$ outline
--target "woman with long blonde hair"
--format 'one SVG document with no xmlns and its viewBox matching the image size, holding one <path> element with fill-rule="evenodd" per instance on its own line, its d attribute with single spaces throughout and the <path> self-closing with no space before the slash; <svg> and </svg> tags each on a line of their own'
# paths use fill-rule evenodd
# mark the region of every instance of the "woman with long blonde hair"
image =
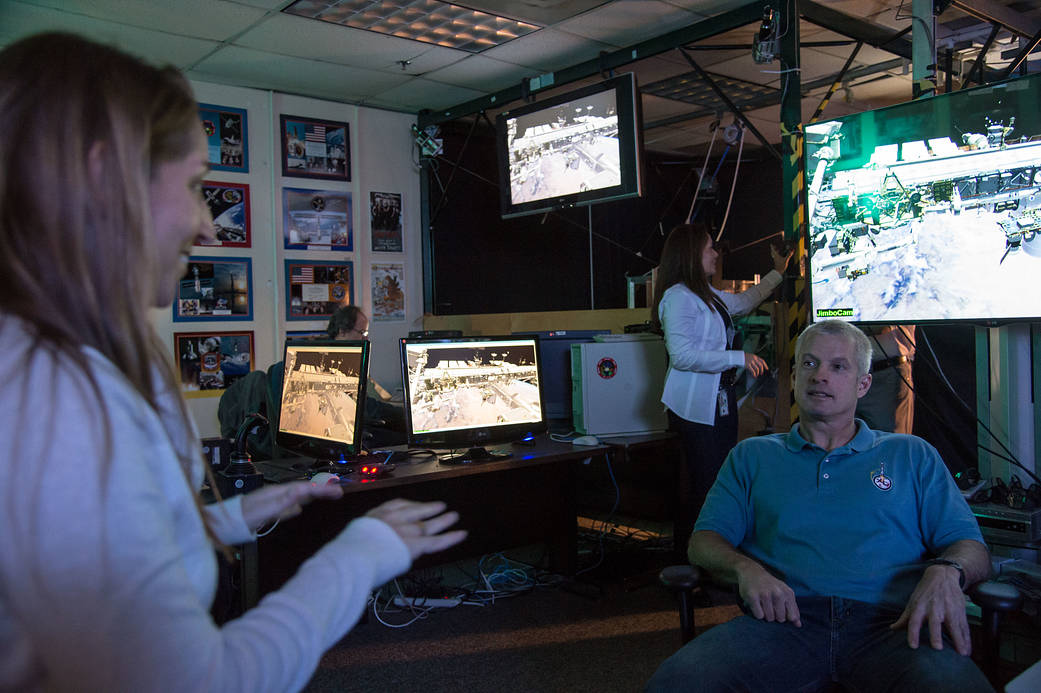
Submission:
<svg viewBox="0 0 1041 693">
<path fill-rule="evenodd" d="M 256 529 L 315 498 L 339 498 L 340 487 L 298 483 L 273 486 L 203 508 L 197 495 L 205 474 L 198 438 L 178 389 L 172 367 L 146 317 L 149 308 L 169 306 L 194 241 L 213 237 L 212 223 L 200 189 L 209 166 L 196 103 L 186 80 L 173 69 L 157 69 L 114 49 L 67 34 L 46 34 L 18 41 L 0 52 L 0 299 L 0 471 L 6 481 L 0 499 L 6 547 L 0 554 L 0 690 L 296 691 L 305 685 L 323 653 L 359 619 L 371 589 L 407 569 L 413 558 L 460 542 L 465 531 L 444 531 L 458 519 L 440 503 L 389 502 L 352 523 L 307 561 L 286 585 L 239 618 L 219 628 L 208 615 L 218 579 L 214 547 L 254 540 Z"/>
</svg>

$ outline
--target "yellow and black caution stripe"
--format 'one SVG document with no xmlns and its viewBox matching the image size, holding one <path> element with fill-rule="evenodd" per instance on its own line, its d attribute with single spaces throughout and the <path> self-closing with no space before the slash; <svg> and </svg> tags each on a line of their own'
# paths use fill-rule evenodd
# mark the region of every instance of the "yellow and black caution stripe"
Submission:
<svg viewBox="0 0 1041 693">
<path fill-rule="evenodd" d="M 806 267 L 807 251 L 805 237 L 806 211 L 805 206 L 805 175 L 801 165 L 804 147 L 801 124 L 794 132 L 784 131 L 781 136 L 787 138 L 790 146 L 785 149 L 790 152 L 788 165 L 793 173 L 790 189 L 792 217 L 789 222 L 790 236 L 786 239 L 796 243 L 795 260 L 789 267 L 801 268 L 793 284 L 793 289 L 787 296 L 788 301 L 786 314 L 788 347 L 786 352 L 788 356 L 787 373 L 791 373 L 795 355 L 795 343 L 799 335 L 807 325 L 809 313 L 807 283 L 803 271 Z M 793 387 L 789 387 L 790 422 L 795 423 L 798 418 L 798 411 L 795 403 Z"/>
</svg>

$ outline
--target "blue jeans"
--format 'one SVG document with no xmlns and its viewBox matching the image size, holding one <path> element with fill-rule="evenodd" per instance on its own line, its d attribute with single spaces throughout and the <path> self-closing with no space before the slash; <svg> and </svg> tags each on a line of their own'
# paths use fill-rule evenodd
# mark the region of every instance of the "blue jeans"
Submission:
<svg viewBox="0 0 1041 693">
<path fill-rule="evenodd" d="M 897 610 L 843 598 L 814 597 L 798 599 L 802 628 L 786 623 L 760 621 L 747 614 L 707 630 L 665 661 L 647 684 L 646 693 L 686 691 L 758 691 L 767 692 L 827 690 L 835 681 L 853 693 L 880 691 L 914 691 L 918 693 L 994 691 L 972 659 L 958 654 L 945 637 L 944 650 L 933 650 L 928 644 L 928 629 L 923 630 L 919 648 L 913 651 L 907 644 L 907 630 L 890 631 L 889 626 L 900 616 Z"/>
</svg>

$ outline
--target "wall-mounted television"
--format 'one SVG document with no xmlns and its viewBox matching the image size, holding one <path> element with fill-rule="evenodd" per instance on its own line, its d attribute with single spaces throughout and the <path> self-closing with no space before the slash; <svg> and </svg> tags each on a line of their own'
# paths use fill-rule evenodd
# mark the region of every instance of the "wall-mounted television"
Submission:
<svg viewBox="0 0 1041 693">
<path fill-rule="evenodd" d="M 536 337 L 528 335 L 503 337 L 405 338 L 400 340 L 406 423 L 409 445 L 480 450 L 482 445 L 515 441 L 546 430 L 546 420 L 541 393 L 541 373 Z"/>
<path fill-rule="evenodd" d="M 334 340 L 287 340 L 285 345 L 283 382 L 276 442 L 280 446 L 302 454 L 330 460 L 359 453 L 361 449 L 363 416 L 369 363 L 369 342 L 365 340 L 352 341 Z"/>
<path fill-rule="evenodd" d="M 598 83 L 501 113 L 496 117 L 496 128 L 502 217 L 506 218 L 637 196 L 642 192 L 640 103 L 633 74 L 627 73 Z"/>
<path fill-rule="evenodd" d="M 808 190 L 807 240 L 812 320 L 836 318 L 863 323 L 918 323 L 964 321 L 989 324 L 1041 318 L 1036 279 L 1041 275 L 1041 76 L 1028 76 L 992 85 L 959 91 L 806 126 L 805 167 Z"/>
</svg>

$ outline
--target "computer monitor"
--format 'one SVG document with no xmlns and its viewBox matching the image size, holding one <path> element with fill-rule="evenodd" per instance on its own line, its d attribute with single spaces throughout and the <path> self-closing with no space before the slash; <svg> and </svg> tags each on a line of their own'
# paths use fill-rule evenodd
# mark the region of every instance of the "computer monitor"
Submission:
<svg viewBox="0 0 1041 693">
<path fill-rule="evenodd" d="M 539 332 L 515 333 L 534 335 L 538 337 L 540 362 L 543 375 L 541 391 L 547 419 L 551 421 L 570 422 L 572 411 L 571 344 L 593 342 L 596 336 L 611 333 L 609 329 L 590 330 L 559 330 Z"/>
<path fill-rule="evenodd" d="M 362 426 L 369 361 L 369 342 L 365 340 L 352 341 L 336 340 L 287 340 L 285 345 L 283 382 L 276 442 L 281 447 L 316 458 L 333 460 L 361 452 Z"/>
<path fill-rule="evenodd" d="M 546 424 L 541 388 L 542 383 L 537 336 L 493 336 L 442 338 L 402 338 L 400 346 L 405 402 L 406 426 L 410 445 L 455 448 L 470 447 L 472 455 L 458 461 L 478 461 L 487 451 L 480 446 L 518 440 L 546 430 Z"/>
</svg>

